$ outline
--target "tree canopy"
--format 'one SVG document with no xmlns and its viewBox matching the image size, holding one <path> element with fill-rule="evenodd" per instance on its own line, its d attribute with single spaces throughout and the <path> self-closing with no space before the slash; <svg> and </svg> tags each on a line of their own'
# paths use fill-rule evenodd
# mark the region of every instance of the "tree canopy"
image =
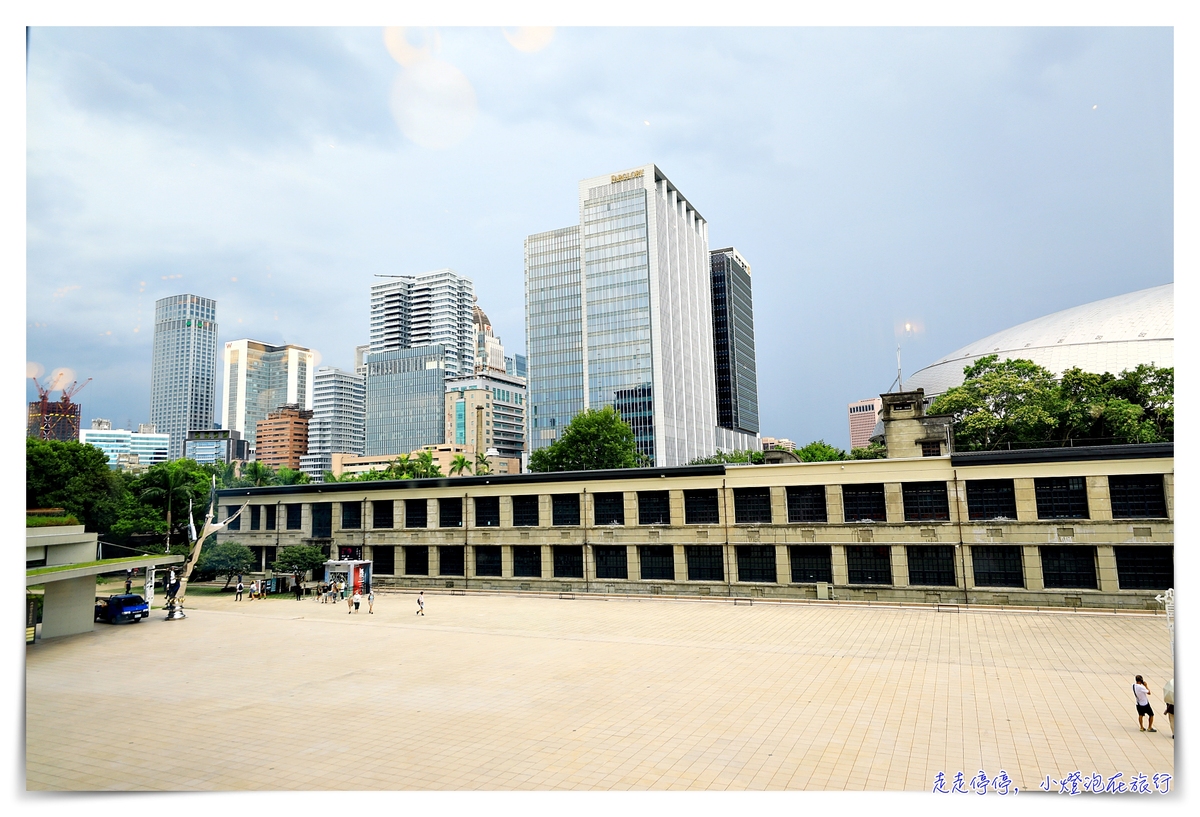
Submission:
<svg viewBox="0 0 1200 817">
<path fill-rule="evenodd" d="M 1075 367 L 1064 372 L 1061 378 L 1029 360 L 1000 360 L 997 355 L 989 355 L 964 368 L 964 384 L 950 389 L 935 399 L 929 412 L 953 416 L 955 447 L 959 450 L 989 450 L 1013 446 L 1124 443 L 1173 441 L 1173 368 L 1161 368 L 1144 364 L 1116 375 L 1085 372 Z"/>
<path fill-rule="evenodd" d="M 219 577 L 224 576 L 228 588 L 233 576 L 249 572 L 255 565 L 253 553 L 247 546 L 231 541 L 226 541 L 215 544 L 205 544 L 202 548 L 200 558 L 196 567 L 197 571 L 202 574 L 208 574 Z"/>
<path fill-rule="evenodd" d="M 279 550 L 276 560 L 270 565 L 274 571 L 282 573 L 302 573 L 309 570 L 317 570 L 324 566 L 326 558 L 321 549 L 315 546 L 297 545 L 284 547 Z"/>
<path fill-rule="evenodd" d="M 610 405 L 599 409 L 587 409 L 577 415 L 563 430 L 560 438 L 549 446 L 533 452 L 529 462 L 529 471 L 540 472 L 632 468 L 648 465 L 647 458 L 637 451 L 633 430 Z"/>
<path fill-rule="evenodd" d="M 796 449 L 795 454 L 803 462 L 814 462 L 837 461 L 848 459 L 845 451 L 827 443 L 823 439 L 811 442 L 802 448 Z"/>
<path fill-rule="evenodd" d="M 62 507 L 82 522 L 87 530 L 99 533 L 101 541 L 137 552 L 160 552 L 164 550 L 169 517 L 173 543 L 182 543 L 187 529 L 188 499 L 194 499 L 194 513 L 198 520 L 206 510 L 213 469 L 188 459 L 157 464 L 138 475 L 109 469 L 106 455 L 99 448 L 73 441 L 65 442 L 27 438 L 27 507 Z"/>
<path fill-rule="evenodd" d="M 723 464 L 761 464 L 765 461 L 763 452 L 755 450 L 734 450 L 732 451 L 718 451 L 711 455 L 695 458 L 689 461 L 688 465 Z"/>
<path fill-rule="evenodd" d="M 82 522 L 89 532 L 106 532 L 116 519 L 122 500 L 124 480 L 109 468 L 107 456 L 99 448 L 74 441 L 65 442 L 27 438 L 27 508 L 61 507 Z"/>
</svg>

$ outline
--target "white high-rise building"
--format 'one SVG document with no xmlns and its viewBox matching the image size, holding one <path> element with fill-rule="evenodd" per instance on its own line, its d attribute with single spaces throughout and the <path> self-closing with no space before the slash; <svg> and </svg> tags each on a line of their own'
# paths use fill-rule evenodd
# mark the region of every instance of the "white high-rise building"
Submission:
<svg viewBox="0 0 1200 817">
<path fill-rule="evenodd" d="M 301 457 L 301 470 L 317 481 L 321 481 L 325 472 L 332 469 L 332 454 L 340 453 L 362 456 L 365 452 L 365 407 L 366 403 L 365 378 L 333 367 L 319 367 L 315 375 L 313 393 L 313 416 L 309 423 L 307 454 Z"/>
<path fill-rule="evenodd" d="M 240 432 L 251 448 L 255 446 L 257 422 L 267 419 L 267 414 L 286 404 L 294 404 L 305 410 L 312 409 L 315 353 L 307 348 L 295 345 L 274 346 L 250 339 L 227 341 L 224 347 L 225 361 L 222 427 Z"/>
<path fill-rule="evenodd" d="M 354 373 L 365 379 L 367 370 L 366 357 L 369 353 L 371 348 L 369 344 L 355 346 L 355 356 Z"/>
<path fill-rule="evenodd" d="M 649 164 L 579 182 L 580 226 L 530 236 L 526 242 L 527 352 L 529 356 L 530 450 L 553 443 L 565 422 L 564 407 L 596 408 L 612 404 L 633 428 L 639 450 L 660 466 L 681 465 L 696 457 L 710 455 L 720 446 L 757 446 L 756 436 L 727 432 L 718 439 L 708 224 L 656 165 Z M 582 365 L 572 365 L 571 352 L 577 348 Z"/>
<path fill-rule="evenodd" d="M 158 431 L 169 435 L 169 458 L 173 460 L 181 456 L 188 430 L 212 427 L 215 415 L 217 346 L 216 300 L 185 294 L 156 300 L 152 366 L 150 421 Z"/>
<path fill-rule="evenodd" d="M 128 467 L 130 463 L 136 463 L 140 470 L 159 463 L 166 462 L 168 458 L 169 435 L 165 433 L 144 432 L 132 432 L 126 429 L 111 429 L 111 423 L 106 420 L 92 420 L 92 429 L 80 429 L 80 442 L 102 449 L 108 459 L 109 467 L 115 470 Z"/>
<path fill-rule="evenodd" d="M 474 372 L 476 338 L 473 314 L 476 300 L 472 281 L 448 268 L 420 275 L 391 277 L 371 287 L 370 321 L 370 349 L 371 353 L 439 344 L 445 351 L 446 377 Z"/>
</svg>

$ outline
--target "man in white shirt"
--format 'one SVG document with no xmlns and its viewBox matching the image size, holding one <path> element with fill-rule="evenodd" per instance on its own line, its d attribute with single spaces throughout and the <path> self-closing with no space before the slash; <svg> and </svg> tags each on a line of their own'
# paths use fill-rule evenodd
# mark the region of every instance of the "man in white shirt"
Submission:
<svg viewBox="0 0 1200 817">
<path fill-rule="evenodd" d="M 1139 727 L 1141 731 L 1156 732 L 1153 726 L 1154 718 L 1154 713 L 1149 704 L 1148 698 L 1150 692 L 1141 675 L 1137 675 L 1132 688 L 1135 696 Z M 1149 721 L 1148 728 L 1143 725 L 1142 721 L 1145 716 L 1149 716 Z"/>
</svg>

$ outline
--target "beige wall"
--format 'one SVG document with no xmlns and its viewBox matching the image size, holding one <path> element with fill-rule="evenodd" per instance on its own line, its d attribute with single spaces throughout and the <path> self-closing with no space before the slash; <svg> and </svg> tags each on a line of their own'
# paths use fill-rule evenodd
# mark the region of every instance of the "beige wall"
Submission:
<svg viewBox="0 0 1200 817">
<path fill-rule="evenodd" d="M 379 502 L 421 498 L 428 503 L 429 528 L 404 528 L 403 503 L 396 502 L 394 529 L 365 531 L 367 545 L 429 546 L 431 575 L 427 579 L 396 577 L 398 585 L 443 586 L 447 581 L 483 589 L 514 589 L 521 585 L 549 591 L 587 591 L 616 586 L 618 592 L 650 592 L 655 585 L 664 593 L 701 592 L 815 598 L 815 584 L 791 583 L 789 545 L 824 545 L 830 547 L 834 589 L 839 599 L 870 598 L 923 602 L 932 597 L 969 603 L 1062 604 L 1081 595 L 1088 606 L 1143 606 L 1155 592 L 1120 590 L 1116 575 L 1115 547 L 1174 543 L 1173 519 L 1113 520 L 1107 497 L 1109 474 L 1164 474 L 1169 513 L 1173 513 L 1173 458 L 1091 460 L 956 466 L 946 457 L 864 461 L 732 467 L 703 475 L 703 469 L 641 469 L 615 480 L 586 475 L 564 480 L 556 475 L 413 481 L 409 484 L 354 484 L 355 500 L 365 495 Z M 1098 587 L 1094 590 L 1047 590 L 1042 587 L 1039 547 L 1060 544 L 1095 546 Z M 1085 476 L 1091 518 L 1080 520 L 1038 520 L 1033 480 L 1051 476 Z M 971 548 L 992 545 L 1020 546 L 1025 580 L 1024 588 L 974 588 Z M 973 479 L 1013 479 L 1019 518 L 1007 521 L 976 521 L 968 519 L 965 485 Z M 504 577 L 471 577 L 474 565 L 468 558 L 468 577 L 437 577 L 437 545 L 501 545 Z M 942 545 L 954 548 L 954 587 L 923 587 L 911 584 L 906 551 L 909 545 Z M 865 542 L 890 548 L 893 584 L 881 587 L 849 586 L 844 547 Z M 464 528 L 438 529 L 437 498 L 500 496 L 501 527 L 475 529 L 468 500 Z M 841 486 L 870 483 L 883 484 L 888 521 L 871 524 L 842 523 Z M 947 485 L 948 520 L 906 522 L 902 485 L 906 482 L 942 482 Z M 748 543 L 776 547 L 777 582 L 767 584 L 738 582 L 735 547 Z M 704 589 L 687 579 L 686 546 L 702 544 L 724 547 L 725 581 Z M 786 516 L 788 486 L 825 485 L 827 523 L 789 523 Z M 677 566 L 675 582 L 641 580 L 636 547 L 643 544 L 672 545 Z M 734 488 L 769 488 L 772 522 L 745 526 L 734 523 Z M 338 501 L 342 485 L 240 491 L 263 503 Z M 717 488 L 721 520 L 717 525 L 684 524 L 684 490 Z M 625 525 L 597 529 L 592 522 L 592 492 L 624 492 Z M 671 525 L 639 526 L 637 491 L 669 491 Z M 625 580 L 597 579 L 593 546 L 626 546 L 628 575 Z M 553 546 L 587 546 L 585 576 L 579 580 L 553 577 Z M 531 580 L 512 576 L 512 546 L 542 545 L 543 577 Z M 551 494 L 576 493 L 581 497 L 582 525 L 557 528 L 551 524 Z M 513 527 L 511 496 L 538 495 L 542 521 L 538 527 Z M 253 546 L 258 538 L 275 545 L 276 532 L 252 533 L 221 534 Z M 282 532 L 280 545 L 305 542 L 311 529 L 306 512 L 304 532 Z M 364 531 L 335 532 L 332 544 L 362 544 Z"/>
</svg>

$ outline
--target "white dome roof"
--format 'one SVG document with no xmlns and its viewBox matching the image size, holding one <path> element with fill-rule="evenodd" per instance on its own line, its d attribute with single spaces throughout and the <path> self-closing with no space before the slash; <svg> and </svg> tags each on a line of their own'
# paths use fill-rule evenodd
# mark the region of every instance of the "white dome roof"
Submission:
<svg viewBox="0 0 1200 817">
<path fill-rule="evenodd" d="M 1016 358 L 1029 359 L 1058 375 L 1073 367 L 1096 373 L 1110 372 L 1115 374 L 1143 363 L 1152 363 L 1161 367 L 1173 367 L 1173 283 L 1102 300 L 1054 313 L 999 332 L 967 345 L 905 379 L 904 390 L 924 389 L 927 397 L 939 394 L 963 382 L 963 369 L 983 356 L 997 354 L 1002 359 Z"/>
</svg>

